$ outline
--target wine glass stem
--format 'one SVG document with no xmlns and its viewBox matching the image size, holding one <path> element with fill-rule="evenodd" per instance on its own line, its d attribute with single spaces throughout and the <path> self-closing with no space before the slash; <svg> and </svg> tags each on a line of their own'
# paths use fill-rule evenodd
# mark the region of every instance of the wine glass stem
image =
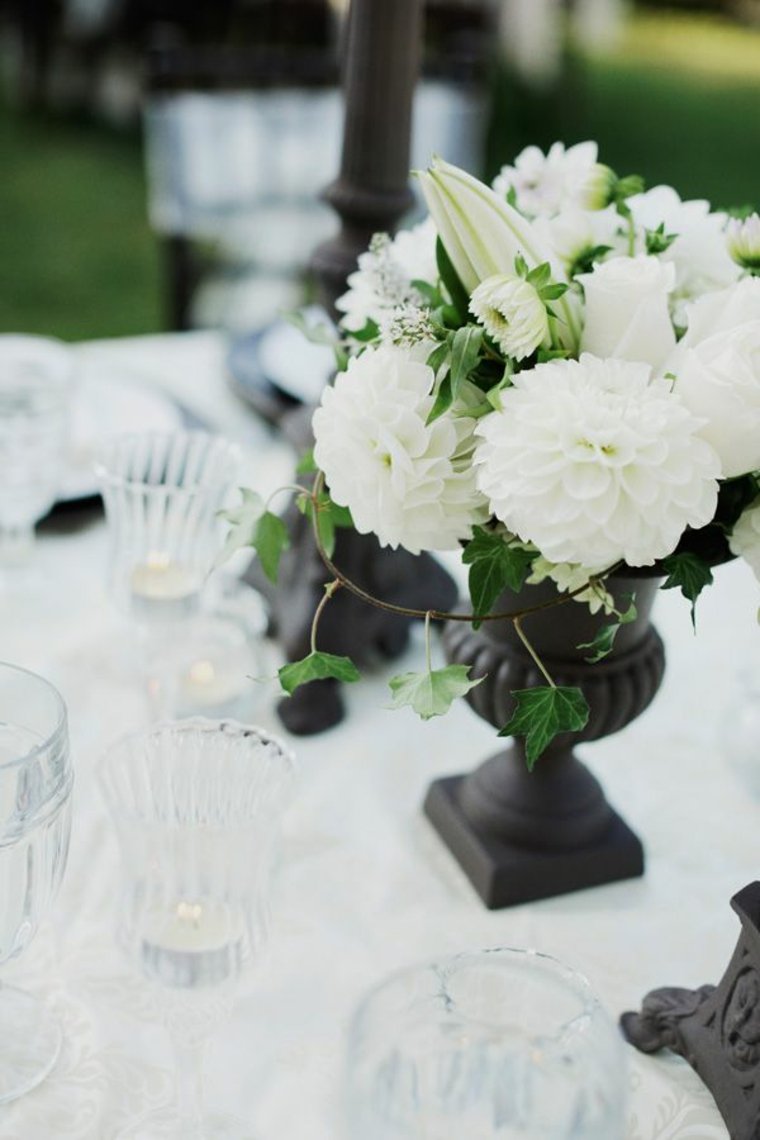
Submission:
<svg viewBox="0 0 760 1140">
<path fill-rule="evenodd" d="M 10 568 L 24 564 L 28 561 L 34 546 L 34 526 L 29 524 L 0 526 L 0 564 Z"/>
<path fill-rule="evenodd" d="M 176 1063 L 177 1089 L 177 1108 L 182 1127 L 181 1135 L 188 1140 L 204 1140 L 202 1129 L 203 1100 L 202 1091 L 202 1069 L 203 1045 L 181 1041 L 174 1038 L 174 1044 Z"/>
</svg>

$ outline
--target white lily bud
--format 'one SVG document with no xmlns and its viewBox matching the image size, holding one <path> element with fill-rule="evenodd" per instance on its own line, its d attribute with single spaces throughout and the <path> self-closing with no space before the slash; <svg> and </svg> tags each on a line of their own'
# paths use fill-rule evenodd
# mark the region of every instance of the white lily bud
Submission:
<svg viewBox="0 0 760 1140">
<path fill-rule="evenodd" d="M 760 273 L 760 217 L 756 212 L 744 219 L 731 219 L 726 228 L 726 245 L 732 260 L 745 269 Z"/>
<path fill-rule="evenodd" d="M 545 304 L 532 284 L 520 277 L 502 274 L 489 277 L 475 288 L 470 301 L 470 310 L 505 354 L 519 361 L 530 355 L 549 335 L 549 322 Z"/>
<path fill-rule="evenodd" d="M 435 158 L 429 170 L 419 175 L 422 190 L 443 245 L 465 289 L 471 294 L 480 283 L 490 277 L 512 272 L 517 255 L 521 255 L 531 269 L 551 259 L 551 250 L 547 248 L 530 222 L 489 187 L 456 166 Z M 577 346 L 579 332 L 576 315 L 564 296 L 557 304 L 558 315 L 563 323 L 563 340 L 568 341 L 568 348 Z"/>
</svg>

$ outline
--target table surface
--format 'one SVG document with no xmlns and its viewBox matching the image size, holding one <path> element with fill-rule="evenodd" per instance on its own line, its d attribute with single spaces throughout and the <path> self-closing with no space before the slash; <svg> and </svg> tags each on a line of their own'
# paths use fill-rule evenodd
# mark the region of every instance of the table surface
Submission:
<svg viewBox="0 0 760 1140">
<path fill-rule="evenodd" d="M 611 1015 L 638 1006 L 644 993 L 661 984 L 692 986 L 720 980 L 740 930 L 728 899 L 757 876 L 759 803 L 752 799 L 728 763 L 720 733 L 743 667 L 760 664 L 756 583 L 744 565 L 722 567 L 698 608 L 698 636 L 692 634 L 688 605 L 673 590 L 659 595 L 654 616 L 668 648 L 667 676 L 655 704 L 624 732 L 588 747 L 583 756 L 605 786 L 608 797 L 643 839 L 647 854 L 646 877 L 498 912 L 487 912 L 420 812 L 420 805 L 431 778 L 470 769 L 495 749 L 493 731 L 461 703 L 448 716 L 422 724 L 408 711 L 388 712 L 387 677 L 419 660 L 423 646 L 416 636 L 405 660 L 347 690 L 348 720 L 323 736 L 290 741 L 300 763 L 296 794 L 287 815 L 271 942 L 261 961 L 241 983 L 233 1015 L 209 1046 L 205 1067 L 208 1101 L 256 1122 L 261 1140 L 334 1140 L 339 1134 L 340 1077 L 347 1018 L 363 991 L 395 967 L 463 950 L 495 946 L 536 947 L 585 972 Z M 101 516 L 69 514 L 41 534 L 36 564 L 47 585 L 31 604 L 0 598 L 0 657 L 42 673 L 59 687 L 69 706 L 72 749 L 77 777 L 70 861 L 59 899 L 28 950 L 3 975 L 49 997 L 65 1029 L 65 1045 L 56 1069 L 38 1089 L 0 1111 L 0 1140 L 107 1140 L 136 1112 L 168 1100 L 172 1089 L 172 1054 L 148 990 L 121 959 L 112 939 L 118 870 L 116 846 L 93 778 L 96 761 L 112 738 L 146 722 L 144 696 L 128 683 L 115 650 L 126 634 L 105 593 L 105 528 Z M 224 340 L 213 332 L 95 342 L 77 347 L 79 365 L 93 374 L 131 373 L 164 389 L 210 424 L 242 442 L 258 488 L 268 492 L 291 477 L 292 456 L 226 387 Z M 646 1058 L 630 1050 L 629 1140 L 726 1140 L 728 1134 L 709 1095 L 688 1066 L 676 1057 Z M 275 714 L 276 685 L 261 686 L 255 720 L 286 737 Z"/>
</svg>

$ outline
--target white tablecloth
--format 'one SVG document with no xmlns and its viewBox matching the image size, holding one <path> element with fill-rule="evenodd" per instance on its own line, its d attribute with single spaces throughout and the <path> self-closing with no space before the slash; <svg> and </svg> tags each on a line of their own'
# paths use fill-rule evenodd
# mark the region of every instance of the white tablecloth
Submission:
<svg viewBox="0 0 760 1140">
<path fill-rule="evenodd" d="M 585 972 L 611 1014 L 637 1007 L 646 990 L 662 984 L 690 986 L 719 981 L 740 929 L 728 903 L 731 895 L 757 876 L 760 810 L 731 771 L 721 746 L 720 725 L 741 665 L 760 658 L 755 583 L 743 565 L 722 567 L 698 608 L 698 636 L 692 634 L 687 604 L 672 591 L 659 596 L 655 616 L 669 653 L 666 678 L 656 703 L 624 732 L 587 748 L 585 756 L 615 804 L 646 843 L 646 877 L 500 912 L 487 912 L 422 815 L 419 806 L 431 778 L 471 768 L 496 748 L 493 731 L 462 704 L 447 717 L 422 724 L 410 712 L 387 712 L 386 676 L 410 665 L 422 650 L 417 638 L 407 660 L 348 690 L 349 717 L 327 735 L 291 741 L 300 761 L 297 793 L 287 818 L 271 946 L 243 984 L 233 1016 L 208 1049 L 206 1068 L 208 1101 L 256 1121 L 262 1140 L 336 1140 L 345 1020 L 363 991 L 394 967 L 461 950 L 499 945 L 538 948 Z M 170 1048 L 143 983 L 129 971 L 113 944 L 113 905 L 118 877 L 115 843 L 94 780 L 94 764 L 107 742 L 145 719 L 142 695 L 127 686 L 113 650 L 125 633 L 104 592 L 105 527 L 98 517 L 87 527 L 42 536 L 36 561 L 49 582 L 42 604 L 5 606 L 0 623 L 0 658 L 40 671 L 59 686 L 68 704 L 77 777 L 73 839 L 67 876 L 53 913 L 27 952 L 3 974 L 51 998 L 65 1028 L 65 1046 L 54 1072 L 38 1089 L 0 1111 L 0 1140 L 108 1140 L 130 1115 L 167 1099 L 173 1086 Z M 98 372 L 127 372 L 153 380 L 199 414 L 242 441 L 266 491 L 289 477 L 291 458 L 225 387 L 223 341 L 205 333 L 89 344 L 78 349 L 82 367 Z M 708 1094 L 686 1064 L 673 1057 L 644 1058 L 630 1050 L 629 1140 L 725 1140 L 728 1134 Z M 283 733 L 274 711 L 277 695 L 273 684 L 262 691 L 258 722 Z"/>
</svg>

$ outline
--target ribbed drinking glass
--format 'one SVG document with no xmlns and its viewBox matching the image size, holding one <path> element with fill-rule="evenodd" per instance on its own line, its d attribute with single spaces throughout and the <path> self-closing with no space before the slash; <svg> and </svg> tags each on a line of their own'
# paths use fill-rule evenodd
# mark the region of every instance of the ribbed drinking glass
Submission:
<svg viewBox="0 0 760 1140">
<path fill-rule="evenodd" d="M 29 943 L 61 884 L 67 856 L 70 830 L 70 804 L 73 776 L 70 762 L 66 708 L 56 689 L 41 677 L 10 664 L 0 663 L 0 965 L 19 955 Z M 61 1044 L 61 1029 L 43 1002 L 26 991 L 0 983 L 0 1102 L 12 1100 L 33 1088 L 45 1077 L 55 1063 Z"/>
<path fill-rule="evenodd" d="M 583 978 L 554 959 L 532 951 L 501 949 L 460 955 L 396 973 L 368 994 L 357 1010 L 350 1028 L 346 1074 L 347 1137 L 351 1140 L 533 1140 L 622 1140 L 624 1133 L 624 1071 L 622 1038 Z"/>
<path fill-rule="evenodd" d="M 162 626 L 197 613 L 207 575 L 220 548 L 218 513 L 234 481 L 238 463 L 237 449 L 223 438 L 202 432 L 128 434 L 115 439 L 103 450 L 96 466 L 106 508 L 110 543 L 109 583 L 116 602 L 135 620 L 143 626 Z"/>
<path fill-rule="evenodd" d="M 101 784 L 116 830 L 122 857 L 123 889 L 118 918 L 118 939 L 144 977 L 159 987 L 157 1000 L 175 1047 L 178 1079 L 177 1104 L 140 1118 L 119 1136 L 121 1140 L 253 1140 L 250 1126 L 233 1118 L 204 1112 L 200 1088 L 201 1051 L 206 1039 L 228 1012 L 236 979 L 263 942 L 267 931 L 267 898 L 273 851 L 293 764 L 289 751 L 263 730 L 234 722 L 198 719 L 168 721 L 118 742 L 105 756 L 100 770 Z"/>
</svg>

